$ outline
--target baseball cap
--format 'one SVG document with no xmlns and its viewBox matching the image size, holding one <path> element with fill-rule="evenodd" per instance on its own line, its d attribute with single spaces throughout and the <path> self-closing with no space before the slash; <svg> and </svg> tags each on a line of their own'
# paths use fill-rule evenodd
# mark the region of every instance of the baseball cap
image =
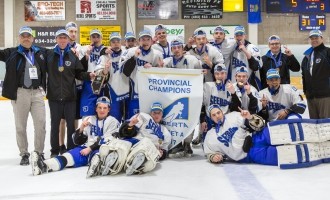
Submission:
<svg viewBox="0 0 330 200">
<path fill-rule="evenodd" d="M 31 28 L 27 26 L 22 26 L 24 27 L 21 27 L 19 31 L 19 35 L 24 34 L 22 33 L 27 33 L 31 35 L 32 35 L 32 29 Z"/>
<path fill-rule="evenodd" d="M 181 39 L 177 38 L 176 37 L 173 41 L 172 39 L 170 46 L 171 44 L 171 47 L 178 46 L 183 46 L 183 43 Z"/>
<path fill-rule="evenodd" d="M 195 30 L 193 34 L 195 36 L 193 37 L 202 36 L 206 36 L 206 33 L 203 29 L 199 28 Z"/>
<path fill-rule="evenodd" d="M 144 36 L 147 36 L 152 38 L 151 32 L 148 30 L 142 30 L 139 34 L 139 39 Z"/>
<path fill-rule="evenodd" d="M 71 28 L 76 28 L 77 30 L 77 24 L 73 22 L 68 22 L 65 27 L 66 31 L 67 30 Z"/>
<path fill-rule="evenodd" d="M 236 68 L 236 74 L 239 73 L 248 73 L 248 71 L 246 67 L 243 66 L 241 67 Z"/>
<path fill-rule="evenodd" d="M 266 75 L 267 79 L 276 78 L 280 78 L 280 76 L 278 70 L 274 69 L 270 69 L 268 70 Z"/>
<path fill-rule="evenodd" d="M 155 28 L 155 33 L 157 33 L 157 31 L 164 30 L 166 30 L 166 27 L 164 25 L 160 24 L 158 24 Z"/>
<path fill-rule="evenodd" d="M 136 35 L 135 37 L 134 33 L 130 32 L 127 32 L 124 37 L 125 37 L 125 40 L 132 39 L 136 39 Z"/>
<path fill-rule="evenodd" d="M 163 113 L 163 108 L 161 103 L 157 102 L 154 102 L 151 107 L 151 111 L 149 112 L 158 111 L 162 111 Z"/>
<path fill-rule="evenodd" d="M 108 97 L 104 96 L 100 97 L 99 97 L 96 102 L 96 105 L 100 104 L 98 103 L 103 103 L 108 105 L 110 108 L 110 99 Z"/>
<path fill-rule="evenodd" d="M 311 30 L 309 34 L 309 37 L 322 37 L 322 32 L 319 30 Z"/>
<path fill-rule="evenodd" d="M 217 32 L 221 32 L 226 33 L 226 31 L 223 26 L 217 26 L 216 28 L 215 26 L 214 33 Z"/>
<path fill-rule="evenodd" d="M 237 26 L 236 28 L 235 26 L 234 33 L 236 35 L 241 35 L 245 34 L 245 28 L 242 26 Z"/>
<path fill-rule="evenodd" d="M 216 104 L 210 104 L 212 105 L 208 106 L 207 111 L 207 115 L 210 116 L 210 112 L 214 109 L 217 108 L 222 111 L 220 105 Z"/>
<path fill-rule="evenodd" d="M 114 32 L 110 34 L 109 39 L 110 41 L 114 39 L 116 39 L 121 40 L 121 36 L 118 32 Z"/>
<path fill-rule="evenodd" d="M 219 72 L 223 71 L 227 72 L 227 68 L 225 66 L 217 65 L 219 66 L 215 66 L 214 71 L 215 72 Z"/>
<path fill-rule="evenodd" d="M 90 36 L 94 34 L 98 34 L 98 35 L 102 36 L 102 33 L 97 29 L 92 29 L 90 32 Z"/>
<path fill-rule="evenodd" d="M 59 29 L 55 34 L 55 38 L 56 38 L 61 35 L 66 35 L 68 38 L 69 36 L 68 32 L 64 29 Z"/>
<path fill-rule="evenodd" d="M 273 35 L 268 38 L 268 42 L 273 41 L 271 40 L 280 41 L 280 37 L 276 35 Z"/>
</svg>

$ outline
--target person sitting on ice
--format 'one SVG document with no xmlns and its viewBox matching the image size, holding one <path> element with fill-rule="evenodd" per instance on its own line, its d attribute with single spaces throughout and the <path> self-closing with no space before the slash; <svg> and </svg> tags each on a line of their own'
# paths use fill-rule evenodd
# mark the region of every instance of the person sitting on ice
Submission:
<svg viewBox="0 0 330 200">
<path fill-rule="evenodd" d="M 129 121 L 122 124 L 119 130 L 119 138 L 112 140 L 108 143 L 101 146 L 99 154 L 94 155 L 91 161 L 91 165 L 87 173 L 87 177 L 90 177 L 100 175 L 114 175 L 120 172 L 124 168 L 127 175 L 138 174 L 144 173 L 152 170 L 156 167 L 157 161 L 165 159 L 167 155 L 168 147 L 171 141 L 171 135 L 164 125 L 160 124 L 163 117 L 163 111 L 162 104 L 158 102 L 154 102 L 151 107 L 150 114 L 144 113 L 139 113 L 133 116 Z"/>
<path fill-rule="evenodd" d="M 33 175 L 39 175 L 47 172 L 63 170 L 66 167 L 77 167 L 86 166 L 88 162 L 90 156 L 98 152 L 101 144 L 113 139 L 113 134 L 117 132 L 119 128 L 120 124 L 113 116 L 109 116 L 110 106 L 110 100 L 106 97 L 98 97 L 96 104 L 96 115 L 85 118 L 80 126 L 73 135 L 73 138 L 76 145 L 81 145 L 72 149 L 60 156 L 57 156 L 49 159 L 43 160 L 42 155 L 35 151 L 31 153 L 32 157 L 32 171 Z"/>
<path fill-rule="evenodd" d="M 208 131 L 204 143 L 204 152 L 211 163 L 222 163 L 224 160 L 229 159 L 243 163 L 254 163 L 268 165 L 277 165 L 282 169 L 287 169 L 307 167 L 313 166 L 322 163 L 330 162 L 330 119 L 322 120 L 298 119 L 293 119 L 270 122 L 266 128 L 262 118 L 256 115 L 252 115 L 246 110 L 241 110 L 241 112 L 234 112 L 224 115 L 221 110 L 219 105 L 213 104 L 208 107 L 208 114 L 216 126 Z"/>
</svg>

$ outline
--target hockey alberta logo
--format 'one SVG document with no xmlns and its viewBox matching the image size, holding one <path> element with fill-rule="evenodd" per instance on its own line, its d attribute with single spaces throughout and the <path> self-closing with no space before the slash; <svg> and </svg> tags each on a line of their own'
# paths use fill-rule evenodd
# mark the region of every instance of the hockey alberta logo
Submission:
<svg viewBox="0 0 330 200">
<path fill-rule="evenodd" d="M 170 123 L 174 123 L 174 120 L 188 120 L 189 108 L 189 100 L 186 96 L 185 98 L 182 98 L 175 101 L 164 109 L 164 114 L 163 121 L 167 122 L 166 123 L 166 124 Z"/>
</svg>

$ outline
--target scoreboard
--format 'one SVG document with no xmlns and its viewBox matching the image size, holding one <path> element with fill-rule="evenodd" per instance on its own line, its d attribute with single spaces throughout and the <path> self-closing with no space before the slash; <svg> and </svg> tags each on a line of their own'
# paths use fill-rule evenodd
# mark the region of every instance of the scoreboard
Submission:
<svg viewBox="0 0 330 200">
<path fill-rule="evenodd" d="M 266 11 L 269 13 L 312 13 L 316 14 L 323 13 L 329 13 L 330 11 L 330 0 L 267 0 L 266 3 Z"/>
<path fill-rule="evenodd" d="M 326 28 L 326 16 L 324 15 L 305 15 L 301 14 L 299 17 L 299 30 L 304 31 L 308 31 L 316 29 L 321 30 L 325 30 Z"/>
</svg>

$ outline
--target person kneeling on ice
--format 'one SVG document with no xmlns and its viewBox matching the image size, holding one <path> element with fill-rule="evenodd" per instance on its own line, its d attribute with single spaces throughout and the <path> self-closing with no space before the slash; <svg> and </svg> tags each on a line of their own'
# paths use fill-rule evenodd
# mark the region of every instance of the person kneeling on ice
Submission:
<svg viewBox="0 0 330 200">
<path fill-rule="evenodd" d="M 204 143 L 204 152 L 211 163 L 222 163 L 226 158 L 243 163 L 255 163 L 267 165 L 277 165 L 282 169 L 287 169 L 308 167 L 323 163 L 330 162 L 330 119 L 317 120 L 303 119 L 292 119 L 270 122 L 265 128 L 263 119 L 256 115 L 252 115 L 246 110 L 241 110 L 241 113 L 234 112 L 224 115 L 218 105 L 213 104 L 208 107 L 208 113 L 210 117 L 215 124 L 215 127 L 208 131 Z"/>
<path fill-rule="evenodd" d="M 80 126 L 73 135 L 73 139 L 76 145 L 80 145 L 69 151 L 65 153 L 61 156 L 57 156 L 46 160 L 43 160 L 41 155 L 37 152 L 32 152 L 32 171 L 33 175 L 39 175 L 46 172 L 57 171 L 61 170 L 65 167 L 77 167 L 86 166 L 90 157 L 99 151 L 100 146 L 106 142 L 113 139 L 113 134 L 118 133 L 118 131 L 120 124 L 113 116 L 109 116 L 110 106 L 110 100 L 106 97 L 101 97 L 97 99 L 96 106 L 96 116 L 86 117 Z"/>
<path fill-rule="evenodd" d="M 153 170 L 156 167 L 157 161 L 165 159 L 167 155 L 168 147 L 171 141 L 171 136 L 166 127 L 160 124 L 163 116 L 163 109 L 160 103 L 157 102 L 152 104 L 150 114 L 144 113 L 139 113 L 133 116 L 129 121 L 122 124 L 119 130 L 119 138 L 112 140 L 108 143 L 101 146 L 100 153 L 93 156 L 90 169 L 87 173 L 87 177 L 90 177 L 98 175 L 114 175 L 120 172 L 124 167 L 127 175 L 139 174 Z"/>
</svg>

